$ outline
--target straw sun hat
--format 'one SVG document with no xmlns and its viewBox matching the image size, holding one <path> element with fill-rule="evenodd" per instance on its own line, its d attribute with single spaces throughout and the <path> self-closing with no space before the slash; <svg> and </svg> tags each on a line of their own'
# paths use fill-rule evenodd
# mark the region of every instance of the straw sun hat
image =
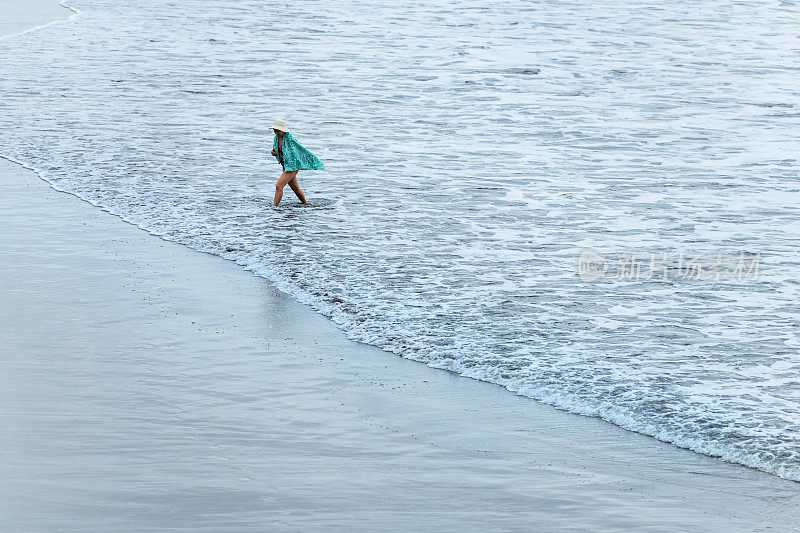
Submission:
<svg viewBox="0 0 800 533">
<path fill-rule="evenodd" d="M 276 119 L 271 127 L 271 129 L 276 129 L 285 132 L 289 132 L 288 128 L 284 119 L 278 119 L 277 120 Z"/>
</svg>

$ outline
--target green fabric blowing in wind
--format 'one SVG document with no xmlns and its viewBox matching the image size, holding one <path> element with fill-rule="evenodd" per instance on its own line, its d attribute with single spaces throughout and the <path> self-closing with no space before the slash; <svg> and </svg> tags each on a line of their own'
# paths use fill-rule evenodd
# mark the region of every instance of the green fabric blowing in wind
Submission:
<svg viewBox="0 0 800 533">
<path fill-rule="evenodd" d="M 284 170 L 288 172 L 299 170 L 319 170 L 324 169 L 324 165 L 315 155 L 298 143 L 290 133 L 284 133 L 282 146 Z M 275 134 L 273 145 L 273 149 L 277 155 L 279 139 Z M 279 156 L 275 155 L 276 158 L 280 164 Z"/>
</svg>

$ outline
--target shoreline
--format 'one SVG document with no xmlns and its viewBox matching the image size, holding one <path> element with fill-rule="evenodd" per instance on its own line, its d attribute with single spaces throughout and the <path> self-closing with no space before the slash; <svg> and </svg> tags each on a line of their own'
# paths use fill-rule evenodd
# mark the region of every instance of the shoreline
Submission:
<svg viewBox="0 0 800 533">
<path fill-rule="evenodd" d="M 461 329 L 457 319 L 453 322 L 444 314 L 442 321 L 426 322 L 425 316 L 405 311 L 417 308 L 413 298 L 407 299 L 405 294 L 425 294 L 423 305 L 436 304 L 438 295 L 424 292 L 426 284 L 408 285 L 388 298 L 377 297 L 387 286 L 402 286 L 415 278 L 412 272 L 394 280 L 390 278 L 381 279 L 380 269 L 367 268 L 365 280 L 377 282 L 371 289 L 346 273 L 357 269 L 320 268 L 322 264 L 302 250 L 313 250 L 321 256 L 327 255 L 326 224 L 310 223 L 306 216 L 295 220 L 304 230 L 293 234 L 308 236 L 323 228 L 323 234 L 302 243 L 290 237 L 285 242 L 297 246 L 292 253 L 279 252 L 269 259 L 280 246 L 261 247 L 261 229 L 253 231 L 265 219 L 273 219 L 277 212 L 261 211 L 262 199 L 258 198 L 262 183 L 259 179 L 248 183 L 251 192 L 226 207 L 243 215 L 241 228 L 223 223 L 219 230 L 214 228 L 216 217 L 203 222 L 205 209 L 187 211 L 187 217 L 170 218 L 171 207 L 160 204 L 155 195 L 151 206 L 161 213 L 151 217 L 144 206 L 152 203 L 141 198 L 119 204 L 115 196 L 102 193 L 106 187 L 100 184 L 92 190 L 86 189 L 72 172 L 58 175 L 44 171 L 40 176 L 57 190 L 65 191 L 156 236 L 231 260 L 269 280 L 283 291 L 334 320 L 349 338 L 377 346 L 391 352 L 469 377 L 494 383 L 513 392 L 573 413 L 599 417 L 613 424 L 689 450 L 768 472 L 789 479 L 797 480 L 796 462 L 780 461 L 781 452 L 748 424 L 735 425 L 731 417 L 682 416 L 679 389 L 693 385 L 678 378 L 668 387 L 667 396 L 662 397 L 658 390 L 658 376 L 652 373 L 661 367 L 646 360 L 651 354 L 647 351 L 625 353 L 617 339 L 625 334 L 622 329 L 608 335 L 601 330 L 591 337 L 601 353 L 620 351 L 620 364 L 609 375 L 631 375 L 636 384 L 630 393 L 618 397 L 613 390 L 626 387 L 622 382 L 611 388 L 591 378 L 595 357 L 592 350 L 579 350 L 578 362 L 565 360 L 565 364 L 551 366 L 548 362 L 553 355 L 557 360 L 564 357 L 562 350 L 571 350 L 570 345 L 526 340 L 526 335 L 537 332 L 549 339 L 561 326 L 539 331 L 535 317 L 548 313 L 549 307 L 543 307 L 536 313 L 517 312 L 508 315 L 530 323 L 517 328 L 516 348 L 525 362 L 518 366 L 511 362 L 512 372 L 498 372 L 492 363 L 486 364 L 479 354 L 493 351 L 493 333 L 478 335 L 472 349 L 462 350 L 454 340 L 470 345 L 471 340 L 450 335 L 452 328 Z M 38 160 L 35 151 L 26 154 L 15 152 L 14 156 L 33 167 L 50 168 L 49 156 Z M 96 162 L 102 166 L 102 154 L 126 143 L 122 141 L 104 148 L 88 150 L 85 154 L 100 158 Z M 83 26 L 72 24 L 42 32 L 42 37 L 65 30 L 77 36 L 75 29 Z M 732 409 L 746 419 L 746 412 L 733 394 L 727 401 Z M 315 282 L 329 275 L 335 275 L 352 280 L 344 284 Z M 695 358 L 690 355 L 679 362 L 689 371 L 703 373 L 703 369 L 693 367 Z M 414 333 L 397 335 L 391 330 L 404 329 L 403 320 L 414 321 Z M 718 422 L 729 428 L 729 438 L 718 438 L 715 426 Z M 657 337 L 657 328 L 631 342 L 648 342 Z M 602 296 L 606 300 L 631 297 L 615 290 Z M 426 336 L 427 325 L 439 325 L 438 336 Z M 348 292 L 352 295 L 344 299 L 329 297 L 328 289 L 338 290 L 340 297 Z M 531 355 L 544 346 L 553 353 L 541 357 Z M 357 266 L 360 254 L 347 252 L 348 260 Z M 286 272 L 285 264 L 296 264 L 299 268 L 293 272 Z M 139 194 L 124 186 L 118 190 L 123 194 Z M 19 39 L 35 48 L 34 37 Z M 55 134 L 46 124 L 37 131 Z M 112 169 L 107 177 L 113 181 L 119 177 Z M 57 39 L 52 46 L 61 50 L 62 39 Z M 570 300 L 582 301 L 584 296 L 576 293 Z M 351 248 L 347 241 L 341 241 L 342 251 Z M 636 359 L 640 354 L 646 359 L 632 363 L 627 357 Z M 464 300 L 456 292 L 451 295 L 454 301 Z M 371 244 L 376 251 L 383 245 L 379 241 Z M 24 113 L 17 120 L 24 125 L 27 119 Z M 340 210 L 336 208 L 329 211 L 335 219 Z M 588 325 L 600 317 L 585 317 Z M 53 157 L 70 156 L 55 150 Z M 404 305 L 384 304 L 400 299 Z M 541 288 L 544 294 L 550 290 L 546 282 Z M 346 209 L 355 208 L 356 204 L 340 206 Z M 363 296 L 363 304 L 359 303 L 356 293 Z M 489 287 L 494 282 L 487 280 L 483 287 Z M 369 312 L 382 307 L 386 312 Z M 81 152 L 83 148 L 75 145 L 74 151 Z M 723 357 L 727 350 L 719 350 L 719 356 Z M 400 267 L 406 261 L 399 261 L 394 267 Z M 207 196 L 214 196 L 213 185 Z M 319 214 L 320 220 L 327 215 L 324 211 Z M 9 144 L 11 152 L 15 144 L 12 140 Z M 35 70 L 35 66 L 28 64 L 27 69 Z M 684 346 L 692 342 L 684 338 Z M 707 401 L 717 401 L 711 395 Z M 171 188 L 165 181 L 162 187 Z M 188 197 L 181 200 L 193 203 Z M 474 286 L 471 290 L 484 290 Z"/>
<path fill-rule="evenodd" d="M 12 529 L 38 525 L 47 529 L 185 527 L 196 529 L 329 528 L 383 529 L 440 524 L 441 528 L 654 528 L 761 527 L 796 528 L 800 522 L 797 483 L 672 446 L 599 420 L 561 411 L 486 382 L 471 380 L 350 341 L 327 319 L 228 260 L 158 238 L 67 193 L 58 192 L 33 173 L 1 159 L 0 183 L 4 237 L 0 269 L 9 301 L 2 325 L 5 395 L 0 396 L 6 434 L 3 442 L 6 483 L 0 522 Z M 675 516 L 676 500 L 685 513 Z"/>
<path fill-rule="evenodd" d="M 4 530 L 136 530 L 160 527 L 199 530 L 328 529 L 385 530 L 436 525 L 438 529 L 664 529 L 697 530 L 771 527 L 788 530 L 800 524 L 800 492 L 794 482 L 680 449 L 594 418 L 571 414 L 511 393 L 495 385 L 440 371 L 346 339 L 333 323 L 228 260 L 162 240 L 47 185 L 32 172 L 4 160 L 0 162 L 0 226 L 5 228 L 0 274 L 7 303 L 0 324 L 3 347 L 0 404 L 3 489 L 0 518 Z"/>
<path fill-rule="evenodd" d="M 71 20 L 80 15 L 80 11 L 68 5 L 67 0 L 36 0 L 29 2 L 22 0 L 5 0 L 6 4 L 5 9 L 8 15 L 5 21 L 0 20 L 0 41 L 31 32 L 36 31 L 48 26 Z M 66 14 L 65 10 L 71 12 Z"/>
</svg>

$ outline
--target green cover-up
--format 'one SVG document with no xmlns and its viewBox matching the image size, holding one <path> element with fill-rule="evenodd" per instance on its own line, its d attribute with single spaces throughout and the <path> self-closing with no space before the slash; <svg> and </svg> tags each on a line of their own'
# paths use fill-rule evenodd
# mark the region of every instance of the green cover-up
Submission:
<svg viewBox="0 0 800 533">
<path fill-rule="evenodd" d="M 284 133 L 283 138 L 282 150 L 283 156 L 283 167 L 285 171 L 289 172 L 297 170 L 320 170 L 324 169 L 324 165 L 315 155 L 298 143 L 290 133 Z M 280 162 L 278 147 L 279 139 L 277 135 L 274 136 L 273 149 L 276 154 L 276 159 Z"/>
</svg>

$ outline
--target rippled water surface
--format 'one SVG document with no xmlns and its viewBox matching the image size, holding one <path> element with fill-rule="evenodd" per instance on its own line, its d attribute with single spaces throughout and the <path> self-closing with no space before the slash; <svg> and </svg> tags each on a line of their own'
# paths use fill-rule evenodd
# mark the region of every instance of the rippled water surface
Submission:
<svg viewBox="0 0 800 533">
<path fill-rule="evenodd" d="M 576 412 L 594 415 L 669 442 L 800 481 L 800 308 L 798 134 L 800 123 L 800 6 L 788 1 L 567 2 L 301 1 L 279 5 L 261 0 L 144 0 L 134 3 L 99 0 L 71 0 L 80 17 L 0 42 L 0 153 L 40 170 L 45 179 L 158 235 L 236 260 L 331 317 L 353 338 L 384 347 L 395 353 L 487 381 Z M 325 162 L 326 171 L 299 173 L 313 207 L 301 209 L 287 189 L 281 209 L 269 207 L 279 167 L 269 155 L 272 140 L 268 125 L 276 117 L 286 118 L 296 137 Z M 583 250 L 592 250 L 607 260 L 605 275 L 594 281 L 582 281 L 575 266 Z M 642 258 L 642 271 L 627 269 Z"/>
</svg>

